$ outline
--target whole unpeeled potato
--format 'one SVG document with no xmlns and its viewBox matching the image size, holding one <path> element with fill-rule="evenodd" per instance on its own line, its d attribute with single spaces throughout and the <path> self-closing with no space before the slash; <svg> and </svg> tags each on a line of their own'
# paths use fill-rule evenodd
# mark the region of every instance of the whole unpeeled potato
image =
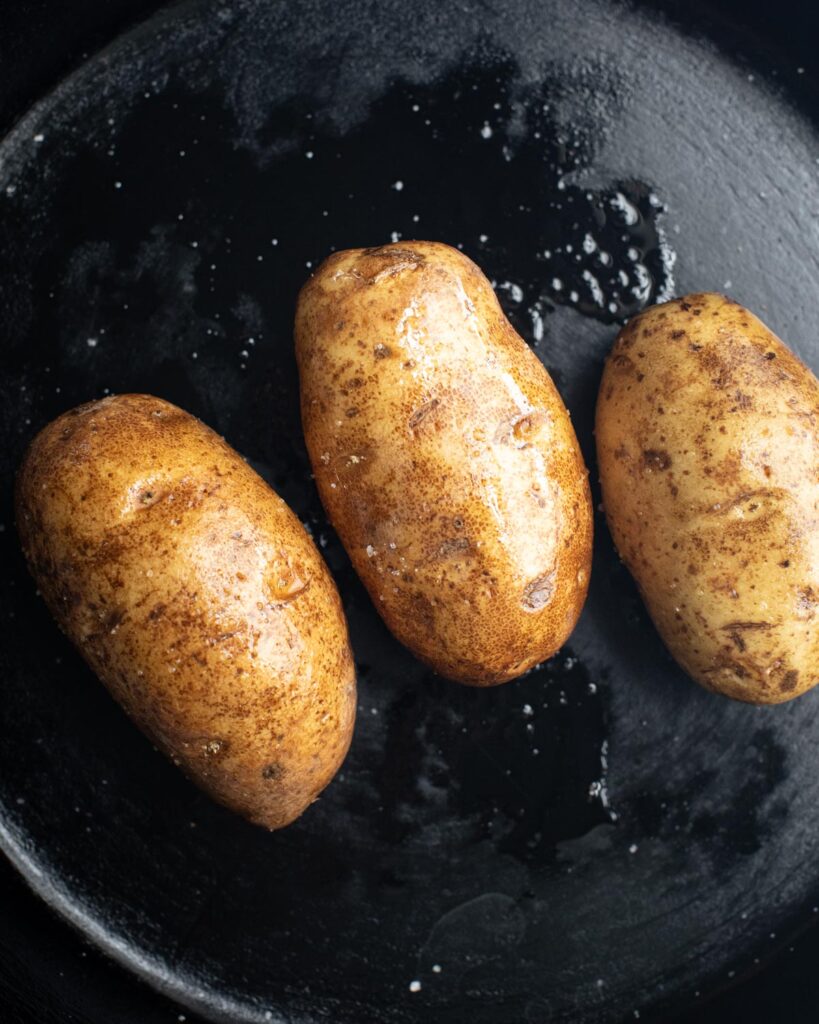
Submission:
<svg viewBox="0 0 819 1024">
<path fill-rule="evenodd" d="M 707 688 L 750 703 L 778 703 L 799 695 L 819 682 L 819 381 L 754 314 L 719 294 L 695 294 L 646 310 L 622 329 L 606 364 L 599 394 L 596 429 L 600 473 L 606 514 L 617 548 L 637 582 L 653 620 L 673 656 L 692 677 Z"/>
<path fill-rule="evenodd" d="M 211 796 L 258 824 L 274 829 L 284 826 L 301 814 L 333 777 L 348 750 L 354 721 L 355 679 L 345 620 L 333 581 L 300 521 L 271 489 L 218 435 L 180 408 L 147 395 L 120 395 L 75 408 L 48 425 L 32 442 L 17 478 L 17 525 L 30 569 L 56 621 L 132 718 L 165 753 Z"/>
<path fill-rule="evenodd" d="M 570 634 L 583 606 L 590 574 L 592 519 L 587 473 L 567 412 L 546 370 L 507 321 L 487 279 L 467 257 L 443 243 L 409 242 L 337 253 L 326 260 L 301 291 L 296 318 L 296 352 L 300 371 L 302 420 L 321 499 L 375 605 L 396 637 L 440 674 L 467 684 L 490 685 L 510 680 L 556 652 Z"/>
</svg>

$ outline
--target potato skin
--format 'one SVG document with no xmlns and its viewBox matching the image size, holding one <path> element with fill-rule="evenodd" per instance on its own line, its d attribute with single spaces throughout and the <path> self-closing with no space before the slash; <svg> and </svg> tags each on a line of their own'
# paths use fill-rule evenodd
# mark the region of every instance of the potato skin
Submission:
<svg viewBox="0 0 819 1024">
<path fill-rule="evenodd" d="M 131 717 L 163 751 L 212 797 L 258 824 L 274 830 L 294 821 L 330 781 L 348 750 L 354 721 L 355 677 L 343 611 L 329 572 L 297 517 L 231 447 L 197 419 L 169 403 L 149 396 L 125 394 L 90 403 L 67 412 L 40 431 L 28 450 L 17 478 L 16 513 L 19 533 L 29 567 L 54 618 Z"/>
<path fill-rule="evenodd" d="M 553 654 L 569 636 L 583 607 L 590 573 L 592 518 L 587 473 L 567 412 L 545 368 L 508 323 L 486 278 L 467 257 L 443 243 L 404 242 L 332 254 L 305 285 L 298 301 L 295 332 L 304 432 L 322 502 L 375 606 L 394 635 L 439 674 L 469 685 L 491 685 L 510 680 Z"/>
<path fill-rule="evenodd" d="M 660 634 L 679 664 L 704 687 L 741 701 L 770 705 L 794 698 L 819 682 L 819 440 L 819 383 L 809 369 L 752 313 L 720 294 L 695 294 L 646 310 L 622 329 L 606 363 L 597 404 L 596 437 L 605 511 L 618 552 L 634 576 Z"/>
</svg>

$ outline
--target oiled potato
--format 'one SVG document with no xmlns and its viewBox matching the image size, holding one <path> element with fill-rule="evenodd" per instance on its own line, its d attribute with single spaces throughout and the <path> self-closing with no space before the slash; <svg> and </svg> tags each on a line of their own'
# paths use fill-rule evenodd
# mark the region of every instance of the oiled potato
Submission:
<svg viewBox="0 0 819 1024">
<path fill-rule="evenodd" d="M 633 319 L 620 333 L 606 364 L 598 399 L 596 433 L 605 511 L 617 548 L 635 578 L 661 636 L 680 665 L 703 686 L 736 699 L 756 703 L 778 703 L 797 696 L 819 682 L 819 382 L 763 323 L 741 306 L 718 294 L 694 294 L 650 309 Z"/>
<path fill-rule="evenodd" d="M 331 780 L 348 750 L 354 720 L 355 680 L 344 615 L 329 572 L 298 519 L 269 487 L 218 435 L 187 413 L 162 400 L 144 395 L 120 395 L 75 408 L 48 425 L 32 442 L 17 479 L 17 521 L 22 544 L 34 578 L 57 622 L 133 719 L 165 753 L 211 796 L 258 824 L 274 829 L 293 821 Z"/>
<path fill-rule="evenodd" d="M 323 503 L 375 605 L 396 637 L 440 674 L 467 684 L 490 685 L 510 680 L 554 653 L 571 633 L 582 607 L 589 582 L 592 527 L 587 472 L 566 410 L 546 370 L 507 321 L 486 278 L 465 255 L 441 243 L 409 242 L 337 253 L 326 260 L 302 290 L 295 320 L 304 434 Z"/>
</svg>

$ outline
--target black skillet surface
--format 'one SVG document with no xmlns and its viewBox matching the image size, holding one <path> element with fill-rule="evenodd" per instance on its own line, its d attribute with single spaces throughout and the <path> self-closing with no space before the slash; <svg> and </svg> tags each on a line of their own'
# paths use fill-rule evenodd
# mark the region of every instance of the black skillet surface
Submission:
<svg viewBox="0 0 819 1024">
<path fill-rule="evenodd" d="M 764 316 L 815 369 L 819 358 L 811 322 L 819 247 L 816 124 L 789 104 L 770 67 L 741 67 L 708 41 L 636 8 L 605 2 L 528 4 L 520 0 L 500 9 L 338 5 L 188 4 L 160 16 L 96 58 L 32 112 L 0 147 L 0 314 L 6 346 L 3 404 L 4 681 L 0 717 L 0 835 L 3 848 L 35 889 L 115 958 L 210 1019 L 363 1022 L 605 1020 L 662 1009 L 722 983 L 807 920 L 819 895 L 817 786 L 812 768 L 819 704 L 812 694 L 784 708 L 760 710 L 721 702 L 690 685 L 665 654 L 599 520 L 594 580 L 582 623 L 562 655 L 518 683 L 482 694 L 429 677 L 385 632 L 322 516 L 299 435 L 290 332 L 294 295 L 305 274 L 330 248 L 428 236 L 462 245 L 496 280 L 502 303 L 563 390 L 592 468 L 591 416 L 601 362 L 622 315 L 673 292 L 722 286 Z M 312 528 L 340 582 L 359 662 L 360 706 L 355 744 L 342 774 L 298 825 L 268 836 L 207 802 L 138 735 L 52 626 L 24 572 L 11 526 L 10 475 L 32 433 L 60 410 L 106 391 L 152 390 L 198 413 L 252 460 Z"/>
</svg>

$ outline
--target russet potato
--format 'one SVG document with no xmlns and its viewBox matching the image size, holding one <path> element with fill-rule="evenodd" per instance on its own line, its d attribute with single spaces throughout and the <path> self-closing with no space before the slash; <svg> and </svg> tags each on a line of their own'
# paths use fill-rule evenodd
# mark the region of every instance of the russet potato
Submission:
<svg viewBox="0 0 819 1024">
<path fill-rule="evenodd" d="M 704 687 L 743 701 L 770 705 L 796 697 L 819 682 L 819 383 L 814 375 L 754 314 L 719 294 L 695 294 L 645 310 L 622 329 L 605 366 L 597 407 L 596 430 L 600 476 L 607 519 L 619 553 L 633 574 L 659 632 L 679 664 Z"/>
<path fill-rule="evenodd" d="M 305 285 L 298 301 L 295 333 L 305 437 L 323 504 L 372 600 L 393 634 L 438 673 L 463 683 L 486 686 L 510 680 L 553 654 L 570 635 L 583 606 L 590 575 L 592 520 L 587 473 L 568 414 L 545 368 L 508 322 L 487 279 L 473 262 L 454 248 L 431 242 L 405 242 L 337 253 L 328 258 Z"/>
<path fill-rule="evenodd" d="M 145 395 L 118 395 L 71 410 L 47 426 L 32 442 L 18 476 L 16 498 L 17 526 L 33 576 L 58 623 L 130 716 L 168 756 L 211 796 L 256 823 L 272 829 L 289 824 L 316 798 L 338 769 L 350 744 L 355 708 L 355 677 L 344 616 L 332 578 L 300 521 L 235 451 L 199 420 L 167 402 Z"/>
</svg>

